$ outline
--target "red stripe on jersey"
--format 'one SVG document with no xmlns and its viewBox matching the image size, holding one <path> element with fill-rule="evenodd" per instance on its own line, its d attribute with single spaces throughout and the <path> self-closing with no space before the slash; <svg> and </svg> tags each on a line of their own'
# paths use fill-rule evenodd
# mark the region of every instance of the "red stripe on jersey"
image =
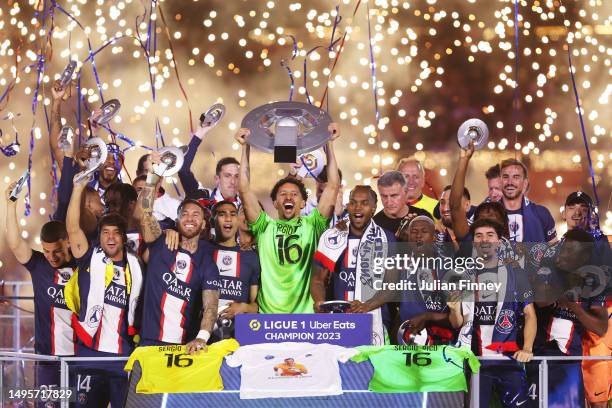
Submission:
<svg viewBox="0 0 612 408">
<path fill-rule="evenodd" d="M 219 250 L 217 249 L 215 249 L 213 253 L 213 259 L 216 265 L 217 262 L 218 256 L 218 254 Z"/>
<path fill-rule="evenodd" d="M 73 313 L 71 317 L 71 322 L 75 333 L 78 337 L 87 347 L 92 348 L 93 339 L 82 327 L 78 320 L 78 316 Z M 76 341 L 75 343 L 75 351 L 76 349 Z"/>
<path fill-rule="evenodd" d="M 349 293 L 350 293 L 349 291 L 345 291 L 344 294 L 344 299 L 345 301 L 349 301 Z"/>
<path fill-rule="evenodd" d="M 54 326 L 55 328 L 54 313 L 54 307 L 53 305 L 50 309 L 51 333 L 51 354 L 54 355 L 56 354 L 55 345 Z"/>
<path fill-rule="evenodd" d="M 346 268 L 348 268 L 349 264 L 349 254 L 350 252 L 348 244 L 345 250 L 345 253 L 343 261 L 343 266 Z"/>
<path fill-rule="evenodd" d="M 99 350 L 99 346 L 102 330 L 103 323 L 103 319 L 101 315 L 100 319 L 100 323 L 97 331 L 94 336 L 95 338 L 96 336 L 96 343 L 94 348 L 95 350 Z"/>
<path fill-rule="evenodd" d="M 476 328 L 477 344 L 478 355 L 482 356 L 483 353 L 481 333 L 480 327 L 479 324 Z"/>
<path fill-rule="evenodd" d="M 162 341 L 163 336 L 164 318 L 164 307 L 167 294 L 164 291 L 160 304 L 160 328 L 158 341 Z"/>
<path fill-rule="evenodd" d="M 314 255 L 313 259 L 319 262 L 332 273 L 335 271 L 335 262 L 330 259 L 323 254 L 322 252 L 318 251 L 316 251 Z"/>
<path fill-rule="evenodd" d="M 188 284 L 192 275 L 193 269 L 193 263 L 190 258 L 189 265 L 189 271 L 184 282 Z"/>
<path fill-rule="evenodd" d="M 236 252 L 236 264 L 237 262 L 236 269 L 236 278 L 240 278 L 240 252 Z"/>
<path fill-rule="evenodd" d="M 122 309 L 120 314 L 119 321 L 117 328 L 118 338 L 118 354 L 121 354 L 122 350 L 122 336 L 120 335 L 122 326 L 125 309 Z"/>
<path fill-rule="evenodd" d="M 181 321 L 180 325 L 182 332 L 181 337 L 183 343 L 185 340 L 185 333 L 186 335 L 184 328 L 185 317 L 184 313 L 187 303 L 188 302 L 184 301 L 183 302 L 181 309 Z"/>
</svg>

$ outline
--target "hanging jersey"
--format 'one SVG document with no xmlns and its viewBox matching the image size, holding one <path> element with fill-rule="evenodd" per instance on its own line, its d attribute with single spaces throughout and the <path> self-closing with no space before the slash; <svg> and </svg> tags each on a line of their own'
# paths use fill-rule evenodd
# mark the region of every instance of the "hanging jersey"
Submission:
<svg viewBox="0 0 612 408">
<path fill-rule="evenodd" d="M 76 265 L 74 260 L 58 270 L 52 267 L 41 252 L 33 250 L 30 260 L 23 265 L 31 274 L 34 295 L 35 317 L 35 351 L 40 354 L 64 356 L 75 355 L 75 335 L 71 325 L 72 312 L 68 309 L 64 296 L 64 287 L 72 275 Z"/>
<path fill-rule="evenodd" d="M 219 282 L 220 288 L 219 305 L 223 306 L 233 302 L 250 303 L 250 290 L 251 286 L 259 286 L 260 272 L 259 258 L 255 252 L 251 250 L 241 250 L 239 246 L 233 247 L 227 247 L 216 244 L 214 246 L 213 259 L 219 271 Z"/>
<path fill-rule="evenodd" d="M 286 342 L 273 344 L 258 344 L 241 347 L 231 355 L 226 357 L 227 364 L 231 367 L 241 367 L 241 375 L 240 398 L 245 399 L 341 395 L 342 391 L 338 362 L 346 362 L 349 358 L 357 353 L 355 349 L 349 349 L 335 345 Z"/>
<path fill-rule="evenodd" d="M 223 390 L 224 386 L 219 372 L 224 356 L 238 349 L 239 345 L 234 339 L 227 339 L 207 346 L 207 350 L 192 355 L 186 354 L 186 346 L 182 345 L 170 346 L 152 346 L 136 348 L 125 365 L 125 371 L 131 371 L 136 360 L 141 364 L 142 375 L 136 387 L 136 392 L 148 394 L 153 393 L 191 393 Z"/>
<path fill-rule="evenodd" d="M 197 251 L 193 254 L 181 249 L 177 251 L 170 251 L 165 244 L 165 234 L 161 234 L 158 239 L 149 245 L 149 260 L 145 277 L 144 290 L 144 302 L 141 338 L 145 344 L 161 344 L 165 343 L 182 344 L 193 339 L 199 330 L 200 311 L 202 307 L 202 290 L 214 290 L 218 289 L 219 276 L 217 267 L 212 258 L 212 248 L 206 241 L 199 241 Z"/>
<path fill-rule="evenodd" d="M 356 362 L 362 362 L 369 359 L 375 370 L 368 386 L 369 391 L 386 393 L 413 392 L 444 392 L 467 391 L 466 377 L 464 371 L 464 363 L 466 359 L 472 372 L 478 372 L 480 365 L 479 361 L 469 349 L 435 345 L 431 346 L 390 346 L 362 346 L 356 348 L 360 353 L 350 360 Z"/>
<path fill-rule="evenodd" d="M 255 237 L 258 247 L 262 272 L 260 289 L 258 299 L 261 313 L 313 313 L 313 303 L 310 293 L 310 284 L 311 264 L 320 236 L 327 227 L 328 219 L 322 216 L 316 208 L 310 215 L 297 217 L 291 220 L 273 220 L 262 210 L 257 220 L 249 226 Z"/>
</svg>

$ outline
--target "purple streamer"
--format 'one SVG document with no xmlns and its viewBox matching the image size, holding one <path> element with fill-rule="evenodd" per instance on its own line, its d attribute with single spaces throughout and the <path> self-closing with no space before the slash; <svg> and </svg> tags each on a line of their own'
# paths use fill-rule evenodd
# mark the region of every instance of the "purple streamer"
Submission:
<svg viewBox="0 0 612 408">
<path fill-rule="evenodd" d="M 515 129 L 514 128 L 515 138 L 515 144 L 518 143 L 518 135 L 516 131 L 516 127 L 518 123 L 518 115 L 520 103 L 519 78 L 519 56 L 520 52 L 519 45 L 519 0 L 515 0 L 514 5 L 514 15 L 515 37 L 515 79 L 515 83 L 513 95 L 513 114 Z M 518 152 L 515 148 L 515 158 Z"/>
<path fill-rule="evenodd" d="M 285 60 L 286 59 L 281 59 L 280 63 L 281 67 L 286 69 L 290 80 L 290 84 L 289 101 L 292 101 L 295 86 L 295 82 L 292 70 L 291 69 Z M 295 59 L 298 53 L 297 43 L 296 38 L 292 35 L 286 35 L 292 39 L 293 44 L 291 60 Z"/>
<path fill-rule="evenodd" d="M 371 31 L 370 15 L 370 11 L 369 4 L 367 4 L 368 35 L 369 43 L 369 49 L 371 69 L 372 84 L 372 88 L 374 100 L 375 112 L 375 131 L 378 132 L 378 126 L 380 117 L 380 113 L 377 98 L 377 91 L 376 68 L 376 64 L 374 58 Z"/>
<path fill-rule="evenodd" d="M 308 90 L 307 81 L 308 74 L 307 65 L 308 57 L 311 53 L 320 48 L 322 48 L 329 49 L 329 48 L 325 46 L 319 45 L 309 50 L 306 54 L 303 64 L 303 85 L 305 89 L 306 98 L 308 103 L 311 104 L 310 97 Z M 330 45 L 332 48 L 341 40 L 340 38 Z"/>
</svg>

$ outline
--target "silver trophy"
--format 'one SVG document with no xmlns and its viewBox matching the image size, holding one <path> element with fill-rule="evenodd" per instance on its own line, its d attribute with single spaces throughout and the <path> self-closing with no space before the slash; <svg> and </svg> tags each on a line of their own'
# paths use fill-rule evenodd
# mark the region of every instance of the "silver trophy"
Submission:
<svg viewBox="0 0 612 408">
<path fill-rule="evenodd" d="M 457 135 L 458 144 L 464 149 L 469 148 L 469 142 L 473 141 L 475 150 L 479 150 L 485 147 L 487 143 L 489 135 L 489 131 L 487 125 L 482 120 L 473 118 L 462 123 L 458 130 Z"/>
<path fill-rule="evenodd" d="M 333 313 L 331 314 L 340 313 L 348 313 L 351 307 L 351 303 L 347 301 L 336 300 L 334 301 L 327 301 L 322 303 L 319 307 L 322 313 Z"/>
<path fill-rule="evenodd" d="M 155 164 L 153 167 L 154 173 L 160 177 L 169 177 L 177 173 L 183 165 L 184 161 L 184 155 L 186 152 L 186 147 L 179 147 L 167 146 L 158 150 L 161 159 L 161 163 Z"/>
<path fill-rule="evenodd" d="M 211 127 L 215 126 L 224 117 L 226 109 L 223 104 L 218 103 L 211 106 L 205 113 L 201 114 L 200 119 L 200 123 L 202 127 Z"/>
<path fill-rule="evenodd" d="M 15 186 L 11 191 L 9 199 L 14 202 L 16 201 L 18 196 L 23 189 L 29 179 L 30 173 L 28 169 L 26 169 L 22 176 L 20 178 L 17 182 Z"/>
<path fill-rule="evenodd" d="M 74 72 L 76 69 L 77 65 L 77 61 L 71 60 L 69 62 L 61 75 L 59 80 L 63 89 L 66 86 L 70 81 Z"/>
<path fill-rule="evenodd" d="M 302 165 L 297 172 L 297 175 L 302 178 L 310 175 L 317 178 L 323 169 L 325 162 L 325 153 L 322 149 L 318 149 L 313 151 L 299 156 L 298 158 L 299 162 L 297 163 L 302 163 Z"/>
<path fill-rule="evenodd" d="M 591 298 L 602 294 L 609 284 L 610 277 L 606 270 L 600 266 L 592 265 L 586 265 L 579 268 L 576 272 L 581 279 L 582 283 L 580 287 L 576 288 L 578 292 L 578 297 L 576 301 L 580 298 Z"/>
<path fill-rule="evenodd" d="M 412 331 L 410 320 L 405 320 L 400 326 L 398 330 L 397 339 L 399 345 L 425 345 L 427 342 L 427 330 L 423 328 L 421 332 L 416 333 Z"/>
<path fill-rule="evenodd" d="M 86 169 L 76 174 L 73 179 L 73 183 L 77 183 L 91 176 L 96 171 L 103 166 L 107 158 L 108 153 L 106 144 L 101 138 L 96 137 L 88 139 L 85 145 L 89 150 L 90 155 L 86 162 Z"/>
<path fill-rule="evenodd" d="M 328 127 L 332 120 L 328 113 L 316 106 L 300 102 L 283 101 L 271 103 L 257 107 L 247 114 L 242 121 L 241 127 L 250 129 L 251 133 L 246 142 L 252 146 L 269 153 L 274 153 L 274 162 L 279 163 L 296 163 L 296 155 L 308 153 L 325 145 L 331 137 Z"/>
<path fill-rule="evenodd" d="M 100 116 L 94 119 L 92 119 L 95 124 L 99 126 L 104 125 L 110 121 L 118 112 L 121 106 L 119 100 L 115 99 L 111 99 L 103 104 L 100 108 L 101 112 Z"/>
<path fill-rule="evenodd" d="M 73 129 L 69 126 L 64 126 L 61 130 L 60 134 L 58 137 L 58 146 L 61 150 L 65 151 L 68 151 L 72 149 L 72 142 L 74 133 Z"/>
</svg>

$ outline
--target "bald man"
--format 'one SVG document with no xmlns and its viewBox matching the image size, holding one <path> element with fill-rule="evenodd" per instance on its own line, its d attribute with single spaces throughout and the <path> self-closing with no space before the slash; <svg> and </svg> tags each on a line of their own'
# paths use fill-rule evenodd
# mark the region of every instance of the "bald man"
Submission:
<svg viewBox="0 0 612 408">
<path fill-rule="evenodd" d="M 397 170 L 403 174 L 407 182 L 408 205 L 425 210 L 434 218 L 434 209 L 439 202 L 435 199 L 423 194 L 423 188 L 425 184 L 425 172 L 421 163 L 416 158 L 402 158 L 397 166 Z"/>
</svg>

